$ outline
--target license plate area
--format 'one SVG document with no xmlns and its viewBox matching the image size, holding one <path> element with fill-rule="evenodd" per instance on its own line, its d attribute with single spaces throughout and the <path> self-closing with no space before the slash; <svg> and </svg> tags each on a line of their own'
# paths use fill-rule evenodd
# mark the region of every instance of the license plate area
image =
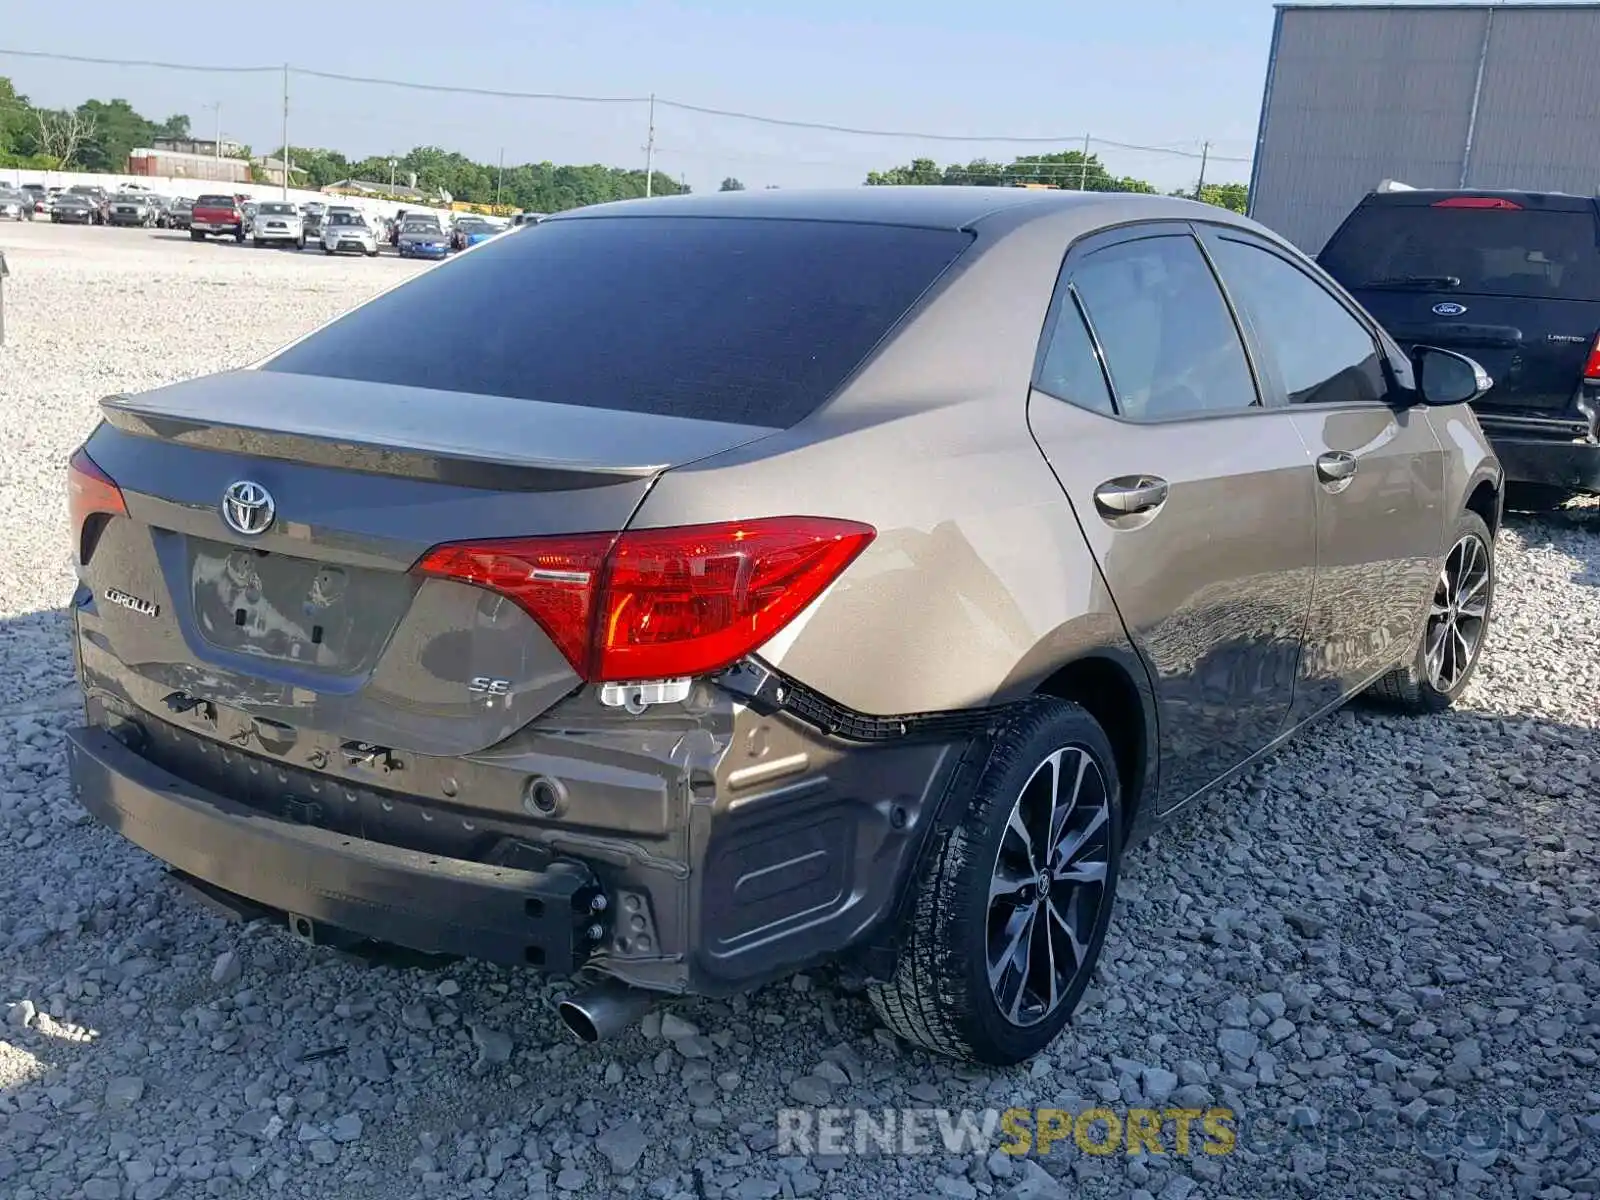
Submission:
<svg viewBox="0 0 1600 1200">
<path fill-rule="evenodd" d="M 199 634 L 219 649 L 341 674 L 370 671 L 415 592 L 412 580 L 403 574 L 339 565 L 200 539 L 190 539 L 188 559 L 192 610 Z"/>
</svg>

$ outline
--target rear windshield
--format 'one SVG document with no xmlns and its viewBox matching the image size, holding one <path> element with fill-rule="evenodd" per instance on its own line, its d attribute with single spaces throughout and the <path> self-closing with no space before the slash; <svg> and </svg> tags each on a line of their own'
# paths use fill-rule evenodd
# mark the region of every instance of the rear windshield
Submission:
<svg viewBox="0 0 1600 1200">
<path fill-rule="evenodd" d="M 298 211 L 292 204 L 282 203 L 267 203 L 261 205 L 259 211 L 263 215 L 298 215 Z"/>
<path fill-rule="evenodd" d="M 1358 209 L 1328 243 L 1318 262 L 1346 287 L 1438 291 L 1544 298 L 1600 300 L 1600 252 L 1595 215 L 1585 212 L 1370 205 Z"/>
<path fill-rule="evenodd" d="M 196 206 L 213 207 L 233 207 L 235 202 L 232 196 L 216 195 L 203 195 L 195 201 Z"/>
<path fill-rule="evenodd" d="M 791 426 L 819 407 L 971 240 L 957 231 L 817 221 L 644 217 L 568 219 L 542 223 L 429 272 L 363 306 L 276 356 L 265 369 L 635 412 L 779 427 Z"/>
</svg>

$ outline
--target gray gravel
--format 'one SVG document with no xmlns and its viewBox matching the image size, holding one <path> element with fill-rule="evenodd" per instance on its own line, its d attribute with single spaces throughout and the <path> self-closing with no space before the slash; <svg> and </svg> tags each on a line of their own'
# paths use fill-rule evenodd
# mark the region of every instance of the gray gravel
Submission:
<svg viewBox="0 0 1600 1200">
<path fill-rule="evenodd" d="M 0 481 L 6 538 L 0 580 L 0 1196 L 117 1200 L 198 1197 L 890 1197 L 1506 1196 L 1556 1198 L 1600 1193 L 1600 909 L 1594 797 L 1600 790 L 1600 507 L 1512 522 L 1501 540 L 1501 595 L 1490 655 L 1461 711 L 1418 723 L 1360 711 L 1340 714 L 1134 857 L 1100 978 L 1077 1025 L 1031 1067 L 996 1074 L 961 1068 L 901 1047 L 877 1025 L 854 982 L 827 972 L 724 1003 L 683 1003 L 603 1048 L 569 1045 L 548 1009 L 553 987 L 534 976 L 468 964 L 437 972 L 366 966 L 298 945 L 274 929 L 225 924 L 178 896 L 153 861 L 88 821 L 68 797 L 60 734 L 74 718 L 61 603 L 70 591 L 60 463 L 93 422 L 96 398 L 246 361 L 417 267 L 163 240 L 143 232 L 10 226 L 0 229 L 12 266 L 8 346 L 0 350 Z M 778 1145 L 777 1110 L 797 1103 L 886 1108 L 1229 1106 L 1249 1127 L 1232 1154 L 1144 1155 L 1086 1155 L 1063 1143 L 1039 1162 L 993 1153 L 842 1156 Z"/>
</svg>

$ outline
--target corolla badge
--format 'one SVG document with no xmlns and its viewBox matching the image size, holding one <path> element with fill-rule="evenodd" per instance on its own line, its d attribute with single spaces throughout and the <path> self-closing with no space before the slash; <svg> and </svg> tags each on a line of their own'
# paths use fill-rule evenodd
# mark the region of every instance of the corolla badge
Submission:
<svg viewBox="0 0 1600 1200">
<path fill-rule="evenodd" d="M 276 513 L 274 499 L 265 487 L 253 481 L 241 480 L 230 484 L 225 491 L 221 506 L 222 516 L 229 527 L 242 535 L 255 536 L 264 533 L 273 523 Z"/>
<path fill-rule="evenodd" d="M 1433 313 L 1443 316 L 1458 316 L 1467 312 L 1466 306 L 1455 302 L 1446 301 L 1436 304 L 1432 307 Z"/>
</svg>

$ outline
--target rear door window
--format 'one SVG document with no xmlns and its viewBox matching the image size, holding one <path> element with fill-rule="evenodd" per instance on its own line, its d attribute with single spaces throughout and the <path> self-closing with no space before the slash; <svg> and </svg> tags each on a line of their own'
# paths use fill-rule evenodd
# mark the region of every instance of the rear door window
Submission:
<svg viewBox="0 0 1600 1200">
<path fill-rule="evenodd" d="M 1211 249 L 1226 287 L 1254 330 L 1263 352 L 1273 358 L 1289 402 L 1300 404 L 1375 402 L 1384 399 L 1387 385 L 1377 344 L 1367 329 L 1323 286 L 1279 255 L 1254 244 L 1219 236 L 1210 240 Z"/>
<path fill-rule="evenodd" d="M 1073 269 L 1072 283 L 1081 300 L 1102 351 L 1120 415 L 1135 420 L 1156 420 L 1246 409 L 1259 402 L 1240 336 L 1214 277 L 1193 237 L 1184 234 L 1155 236 L 1117 243 L 1089 254 Z"/>
<path fill-rule="evenodd" d="M 278 355 L 263 369 L 628 411 L 777 427 L 793 425 L 823 403 L 972 240 L 969 234 L 951 230 L 800 220 L 640 217 L 567 219 L 543 223 L 428 273 L 368 303 Z"/>
<path fill-rule="evenodd" d="M 1524 208 L 1516 209 L 1370 204 L 1358 208 L 1324 248 L 1318 263 L 1347 288 L 1438 291 L 1537 298 L 1600 300 L 1600 245 L 1594 212 Z"/>
</svg>

